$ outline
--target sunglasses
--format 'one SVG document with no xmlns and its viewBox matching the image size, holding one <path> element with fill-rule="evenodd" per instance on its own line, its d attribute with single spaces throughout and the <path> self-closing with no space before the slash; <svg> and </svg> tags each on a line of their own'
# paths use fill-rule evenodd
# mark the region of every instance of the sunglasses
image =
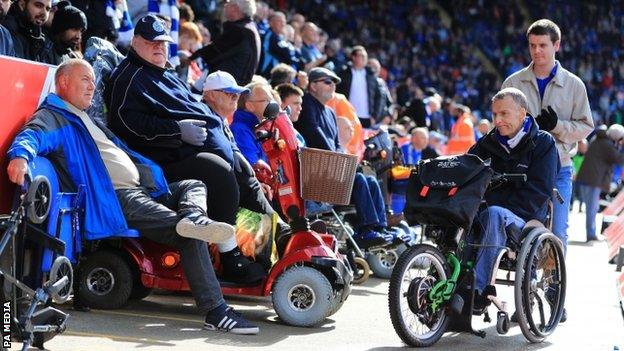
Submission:
<svg viewBox="0 0 624 351">
<path fill-rule="evenodd" d="M 232 99 L 237 98 L 238 98 L 240 94 L 238 93 L 233 93 L 222 90 L 216 90 L 218 91 L 224 94 L 225 94 Z"/>
<path fill-rule="evenodd" d="M 322 79 L 314 81 L 315 83 L 322 82 L 327 85 L 331 85 L 334 84 L 334 81 L 329 78 L 324 78 L 326 79 Z"/>
</svg>

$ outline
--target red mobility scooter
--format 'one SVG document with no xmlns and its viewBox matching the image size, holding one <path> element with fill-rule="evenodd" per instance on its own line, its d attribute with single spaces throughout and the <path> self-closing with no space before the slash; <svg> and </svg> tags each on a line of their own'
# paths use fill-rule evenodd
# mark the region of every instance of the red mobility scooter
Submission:
<svg viewBox="0 0 624 351">
<path fill-rule="evenodd" d="M 275 311 L 284 323 L 295 326 L 314 326 L 339 309 L 350 293 L 353 274 L 347 259 L 338 252 L 337 242 L 334 236 L 311 231 L 305 215 L 304 201 L 301 196 L 301 186 L 299 160 L 295 135 L 289 120 L 278 108 L 257 128 L 257 132 L 269 159 L 273 172 L 266 175 L 275 180 L 272 185 L 283 212 L 289 220 L 293 232 L 278 238 L 279 260 L 273 265 L 265 279 L 255 285 L 242 285 L 221 280 L 222 292 L 226 295 L 271 296 Z M 108 309 L 122 307 L 129 299 L 146 297 L 153 288 L 177 291 L 188 291 L 189 287 L 183 273 L 178 252 L 171 248 L 140 237 L 136 231 L 131 230 L 124 234 L 127 238 L 114 240 L 83 241 L 82 253 L 84 257 L 79 266 L 77 277 L 81 301 L 89 307 Z M 343 191 L 348 200 L 352 189 L 348 188 Z M 342 188 L 346 184 L 352 184 L 352 180 L 344 183 L 337 182 Z M 218 263 L 214 270 L 219 271 Z"/>
</svg>

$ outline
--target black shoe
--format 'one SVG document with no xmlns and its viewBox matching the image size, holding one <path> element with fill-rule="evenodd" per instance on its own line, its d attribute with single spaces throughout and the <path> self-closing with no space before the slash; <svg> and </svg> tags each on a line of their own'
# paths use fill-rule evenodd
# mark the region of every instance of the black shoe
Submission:
<svg viewBox="0 0 624 351">
<path fill-rule="evenodd" d="M 492 302 L 486 297 L 491 295 L 496 297 L 496 288 L 492 285 L 487 285 L 482 293 L 475 291 L 474 301 L 473 308 L 473 314 L 481 314 Z"/>
<path fill-rule="evenodd" d="M 239 284 L 252 285 L 259 282 L 266 277 L 266 273 L 263 268 L 262 265 L 251 260 L 244 256 L 238 247 L 230 251 L 221 254 L 221 262 L 223 277 L 227 280 Z"/>
<path fill-rule="evenodd" d="M 231 307 L 226 307 L 224 311 L 222 307 L 220 307 L 215 310 L 208 313 L 205 318 L 204 329 L 215 331 L 220 331 L 243 335 L 254 335 L 259 333 L 259 327 L 252 324 L 243 317 Z"/>
<path fill-rule="evenodd" d="M 545 295 L 547 303 L 548 303 L 552 311 L 553 305 L 553 301 L 554 295 L 552 294 L 546 293 Z M 562 315 L 560 319 L 559 323 L 564 323 L 567 319 L 567 311 L 564 306 L 563 310 Z"/>
<path fill-rule="evenodd" d="M 510 322 L 514 323 L 518 323 L 518 318 L 517 311 L 513 311 L 515 312 L 511 315 L 510 320 Z"/>
</svg>

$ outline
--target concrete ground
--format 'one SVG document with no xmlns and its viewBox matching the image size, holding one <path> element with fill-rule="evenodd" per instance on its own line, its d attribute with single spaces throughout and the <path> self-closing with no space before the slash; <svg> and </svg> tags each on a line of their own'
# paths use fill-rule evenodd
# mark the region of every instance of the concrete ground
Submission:
<svg viewBox="0 0 624 351">
<path fill-rule="evenodd" d="M 388 282 L 374 277 L 363 285 L 355 286 L 349 299 L 337 313 L 317 328 L 300 328 L 287 326 L 279 322 L 268 299 L 227 297 L 228 302 L 262 329 L 258 336 L 240 336 L 202 330 L 203 317 L 196 312 L 190 295 L 153 295 L 142 301 L 134 302 L 122 309 L 112 311 L 94 310 L 88 313 L 70 311 L 71 317 L 68 330 L 45 345 L 50 350 L 107 350 L 253 350 L 257 349 L 284 350 L 390 350 L 405 347 L 392 328 L 387 305 Z M 560 326 L 543 344 L 528 344 L 518 326 L 514 325 L 506 336 L 497 335 L 494 323 L 486 324 L 477 319 L 476 327 L 488 332 L 485 339 L 466 334 L 447 333 L 430 350 L 535 350 L 539 349 L 560 350 L 614 350 L 614 345 L 624 350 L 624 324 L 616 293 L 614 266 L 607 264 L 607 246 L 605 242 L 584 243 L 584 218 L 575 212 L 571 220 L 571 235 L 567 261 L 568 275 L 568 286 L 566 304 L 568 311 L 568 321 Z M 499 294 L 513 306 L 512 288 L 499 288 Z M 14 342 L 13 349 L 19 349 Z"/>
</svg>

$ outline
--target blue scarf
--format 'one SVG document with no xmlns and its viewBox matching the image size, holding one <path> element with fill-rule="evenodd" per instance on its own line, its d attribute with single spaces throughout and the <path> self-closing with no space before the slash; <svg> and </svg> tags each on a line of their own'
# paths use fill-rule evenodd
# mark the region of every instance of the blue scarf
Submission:
<svg viewBox="0 0 624 351">
<path fill-rule="evenodd" d="M 511 149 L 515 148 L 526 134 L 527 134 L 530 129 L 532 125 L 532 119 L 527 116 L 521 129 L 515 136 L 511 137 L 503 136 L 499 134 L 498 130 L 495 131 L 495 136 L 497 140 L 505 149 L 509 153 Z"/>
</svg>

